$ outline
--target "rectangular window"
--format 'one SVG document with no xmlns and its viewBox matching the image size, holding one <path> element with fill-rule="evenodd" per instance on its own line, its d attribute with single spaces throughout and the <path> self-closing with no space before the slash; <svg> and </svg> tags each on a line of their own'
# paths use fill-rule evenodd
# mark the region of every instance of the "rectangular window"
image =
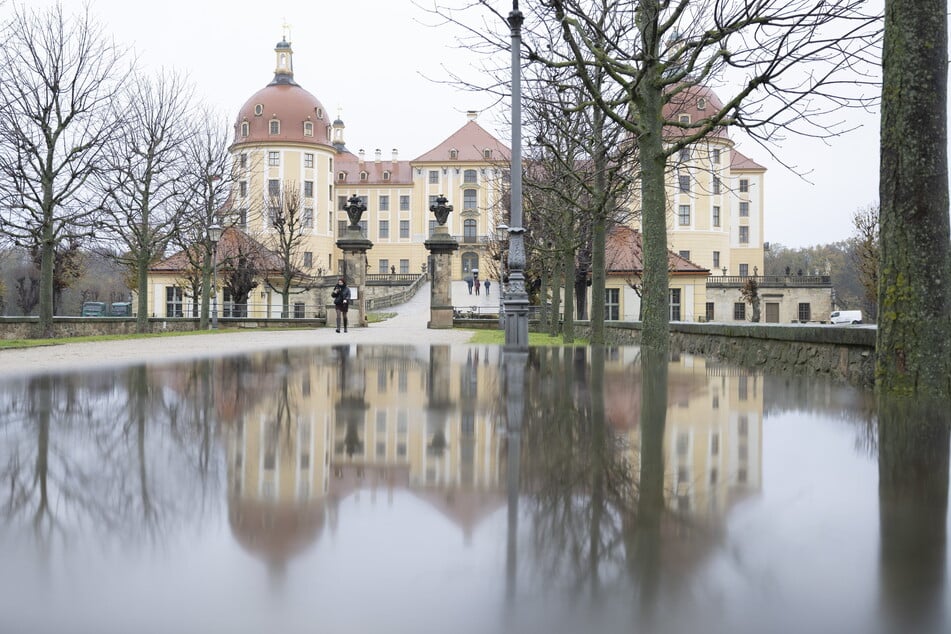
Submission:
<svg viewBox="0 0 951 634">
<path fill-rule="evenodd" d="M 746 304 L 742 302 L 734 303 L 733 319 L 739 321 L 745 321 Z"/>
<path fill-rule="evenodd" d="M 304 168 L 314 168 L 314 153 L 304 153 Z"/>
<path fill-rule="evenodd" d="M 690 258 L 690 251 L 688 250 L 680 250 L 678 254 L 679 254 L 679 256 L 687 260 L 691 259 Z"/>
<path fill-rule="evenodd" d="M 368 235 L 368 220 L 361 220 L 358 224 L 362 236 L 365 237 Z"/>
<path fill-rule="evenodd" d="M 338 235 L 343 235 L 346 231 L 348 225 L 348 221 L 344 220 L 338 220 L 338 227 L 337 231 Z"/>
<path fill-rule="evenodd" d="M 669 291 L 670 321 L 681 321 L 681 293 L 682 289 L 678 288 L 671 288 Z"/>
<path fill-rule="evenodd" d="M 705 307 L 705 318 L 707 322 L 711 322 L 715 320 L 715 302 L 706 302 Z"/>
<path fill-rule="evenodd" d="M 313 228 L 314 224 L 314 212 L 312 207 L 306 207 L 303 209 L 302 222 L 302 226 L 305 228 Z"/>
<path fill-rule="evenodd" d="M 338 195 L 337 199 L 338 203 L 337 209 L 342 211 L 346 209 L 347 203 L 347 196 L 343 195 Z"/>
<path fill-rule="evenodd" d="M 378 201 L 378 207 L 379 211 L 389 211 L 389 195 L 380 195 Z"/>
<path fill-rule="evenodd" d="M 430 219 L 428 224 L 429 228 L 429 235 L 432 236 L 437 226 L 437 221 L 434 219 Z"/>
<path fill-rule="evenodd" d="M 689 148 L 682 148 L 679 152 L 680 161 L 683 162 L 689 161 L 691 157 L 691 152 Z"/>
<path fill-rule="evenodd" d="M 738 267 L 738 271 L 740 276 L 744 277 L 748 276 L 749 269 L 749 265 L 745 263 L 741 263 Z"/>
<path fill-rule="evenodd" d="M 712 152 L 712 163 L 717 164 L 721 163 L 720 162 L 721 150 L 719 149 L 713 149 Z"/>
<path fill-rule="evenodd" d="M 438 197 L 438 196 L 434 195 L 430 195 L 428 198 L 428 202 L 427 209 L 429 209 L 436 205 L 436 201 Z"/>
<path fill-rule="evenodd" d="M 389 239 L 389 220 L 380 220 L 378 230 L 378 237 L 381 239 Z"/>
<path fill-rule="evenodd" d="M 313 266 L 313 253 L 308 251 L 304 253 L 303 259 L 305 267 L 310 268 Z"/>
<path fill-rule="evenodd" d="M 431 184 L 439 184 L 439 175 L 438 170 L 429 170 L 428 175 L 428 182 Z"/>
<path fill-rule="evenodd" d="M 743 201 L 739 203 L 739 217 L 749 217 L 749 202 Z"/>
<path fill-rule="evenodd" d="M 690 205 L 679 205 L 678 221 L 681 226 L 690 225 Z"/>
<path fill-rule="evenodd" d="M 679 184 L 679 188 L 680 192 L 686 193 L 690 191 L 690 175 L 679 175 L 678 178 Z"/>
<path fill-rule="evenodd" d="M 611 320 L 616 321 L 620 319 L 619 312 L 619 289 L 613 288 L 607 288 L 605 291 L 605 320 Z"/>
<path fill-rule="evenodd" d="M 166 287 L 166 317 L 183 317 L 183 292 L 181 287 L 175 286 Z"/>
<path fill-rule="evenodd" d="M 410 220 L 400 220 L 399 227 L 399 237 L 402 239 L 409 239 L 410 235 Z"/>
<path fill-rule="evenodd" d="M 408 259 L 400 259 L 400 263 L 399 272 L 402 274 L 407 274 L 410 272 L 409 269 L 410 264 Z"/>
<path fill-rule="evenodd" d="M 713 268 L 719 268 L 720 266 L 720 252 L 718 251 L 713 251 L 712 256 L 712 262 Z"/>
<path fill-rule="evenodd" d="M 748 179 L 740 179 L 739 182 L 739 191 L 742 193 L 747 193 L 749 190 L 749 183 Z"/>
<path fill-rule="evenodd" d="M 744 244 L 749 244 L 749 226 L 741 226 L 737 229 L 739 229 L 739 243 Z"/>
<path fill-rule="evenodd" d="M 465 189 L 463 192 L 463 209 L 477 209 L 477 190 L 473 189 Z"/>
<path fill-rule="evenodd" d="M 721 211 L 720 206 L 713 206 L 712 211 L 713 215 L 712 222 L 714 227 L 721 227 Z"/>
<path fill-rule="evenodd" d="M 313 196 L 314 182 L 309 180 L 304 182 L 304 196 L 307 198 L 312 198 Z"/>
<path fill-rule="evenodd" d="M 811 321 L 811 303 L 798 303 L 798 318 L 800 322 L 806 322 Z"/>
<path fill-rule="evenodd" d="M 239 156 L 239 165 L 242 169 L 247 167 L 247 153 L 241 153 Z"/>
<path fill-rule="evenodd" d="M 238 212 L 238 222 L 239 226 L 243 227 L 247 227 L 247 216 L 248 212 L 247 208 L 240 208 Z"/>
<path fill-rule="evenodd" d="M 247 185 L 247 181 L 243 180 L 239 182 L 239 193 L 240 197 L 247 197 L 247 193 L 248 189 Z"/>
<path fill-rule="evenodd" d="M 268 151 L 268 166 L 280 166 L 280 152 L 276 151 Z"/>
<path fill-rule="evenodd" d="M 400 195 L 399 202 L 400 208 L 399 206 L 400 211 L 410 211 L 410 195 Z"/>
<path fill-rule="evenodd" d="M 278 197 L 280 194 L 280 180 L 276 179 L 268 179 L 268 195 L 271 197 Z"/>
<path fill-rule="evenodd" d="M 379 259 L 378 265 L 379 267 L 378 272 L 381 274 L 385 274 L 389 273 L 389 259 Z"/>
<path fill-rule="evenodd" d="M 712 182 L 712 194 L 721 194 L 721 182 L 719 177 L 714 176 Z"/>
</svg>

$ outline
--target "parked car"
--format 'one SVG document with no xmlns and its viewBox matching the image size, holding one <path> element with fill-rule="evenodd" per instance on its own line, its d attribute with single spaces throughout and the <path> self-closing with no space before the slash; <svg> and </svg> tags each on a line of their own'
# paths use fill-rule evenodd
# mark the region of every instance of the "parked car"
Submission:
<svg viewBox="0 0 951 634">
<path fill-rule="evenodd" d="M 835 311 L 830 314 L 830 322 L 833 324 L 862 324 L 862 312 L 859 310 L 848 310 L 846 311 Z"/>
<path fill-rule="evenodd" d="M 94 302 L 84 302 L 82 306 L 81 316 L 86 317 L 101 317 L 106 315 L 106 303 L 93 301 Z"/>
<path fill-rule="evenodd" d="M 109 314 L 110 316 L 125 317 L 133 315 L 132 314 L 131 302 L 115 302 L 111 304 Z"/>
</svg>

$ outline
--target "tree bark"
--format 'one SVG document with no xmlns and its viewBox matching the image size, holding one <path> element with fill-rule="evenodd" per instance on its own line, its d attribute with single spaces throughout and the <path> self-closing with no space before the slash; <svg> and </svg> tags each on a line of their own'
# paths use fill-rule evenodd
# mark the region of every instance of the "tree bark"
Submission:
<svg viewBox="0 0 951 634">
<path fill-rule="evenodd" d="M 886 0 L 881 129 L 880 200 L 881 257 L 879 287 L 879 316 L 877 339 L 877 384 L 881 393 L 910 395 L 927 394 L 946 397 L 951 394 L 951 303 L 949 293 L 949 206 L 947 156 L 947 0 Z"/>
</svg>

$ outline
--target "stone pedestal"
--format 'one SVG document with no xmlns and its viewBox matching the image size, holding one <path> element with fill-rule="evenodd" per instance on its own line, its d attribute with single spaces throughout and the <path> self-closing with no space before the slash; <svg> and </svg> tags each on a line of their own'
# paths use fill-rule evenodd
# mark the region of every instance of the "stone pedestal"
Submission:
<svg viewBox="0 0 951 634">
<path fill-rule="evenodd" d="M 337 240 L 336 244 L 343 252 L 343 265 L 344 269 L 341 273 L 355 298 L 348 311 L 348 320 L 350 328 L 367 326 L 366 308 L 366 301 L 367 251 L 373 248 L 373 243 L 362 235 L 358 227 L 347 227 L 343 237 Z M 328 313 L 327 322 L 327 327 L 335 327 L 335 315 L 332 311 Z"/>
<path fill-rule="evenodd" d="M 451 289 L 451 265 L 452 253 L 460 248 L 458 242 L 449 235 L 447 227 L 443 226 L 437 226 L 429 240 L 424 243 L 426 248 L 430 253 L 429 273 L 431 280 L 431 317 L 426 327 L 433 329 L 445 329 L 452 328 L 453 324 Z"/>
</svg>

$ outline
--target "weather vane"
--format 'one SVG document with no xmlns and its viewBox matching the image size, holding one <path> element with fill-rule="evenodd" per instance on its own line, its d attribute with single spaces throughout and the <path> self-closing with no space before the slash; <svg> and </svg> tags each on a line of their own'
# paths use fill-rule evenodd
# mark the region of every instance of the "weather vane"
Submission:
<svg viewBox="0 0 951 634">
<path fill-rule="evenodd" d="M 283 20 L 282 26 L 283 34 L 283 38 L 285 41 L 289 41 L 290 35 L 290 29 L 291 25 L 286 21 L 286 18 L 282 18 Z"/>
</svg>

